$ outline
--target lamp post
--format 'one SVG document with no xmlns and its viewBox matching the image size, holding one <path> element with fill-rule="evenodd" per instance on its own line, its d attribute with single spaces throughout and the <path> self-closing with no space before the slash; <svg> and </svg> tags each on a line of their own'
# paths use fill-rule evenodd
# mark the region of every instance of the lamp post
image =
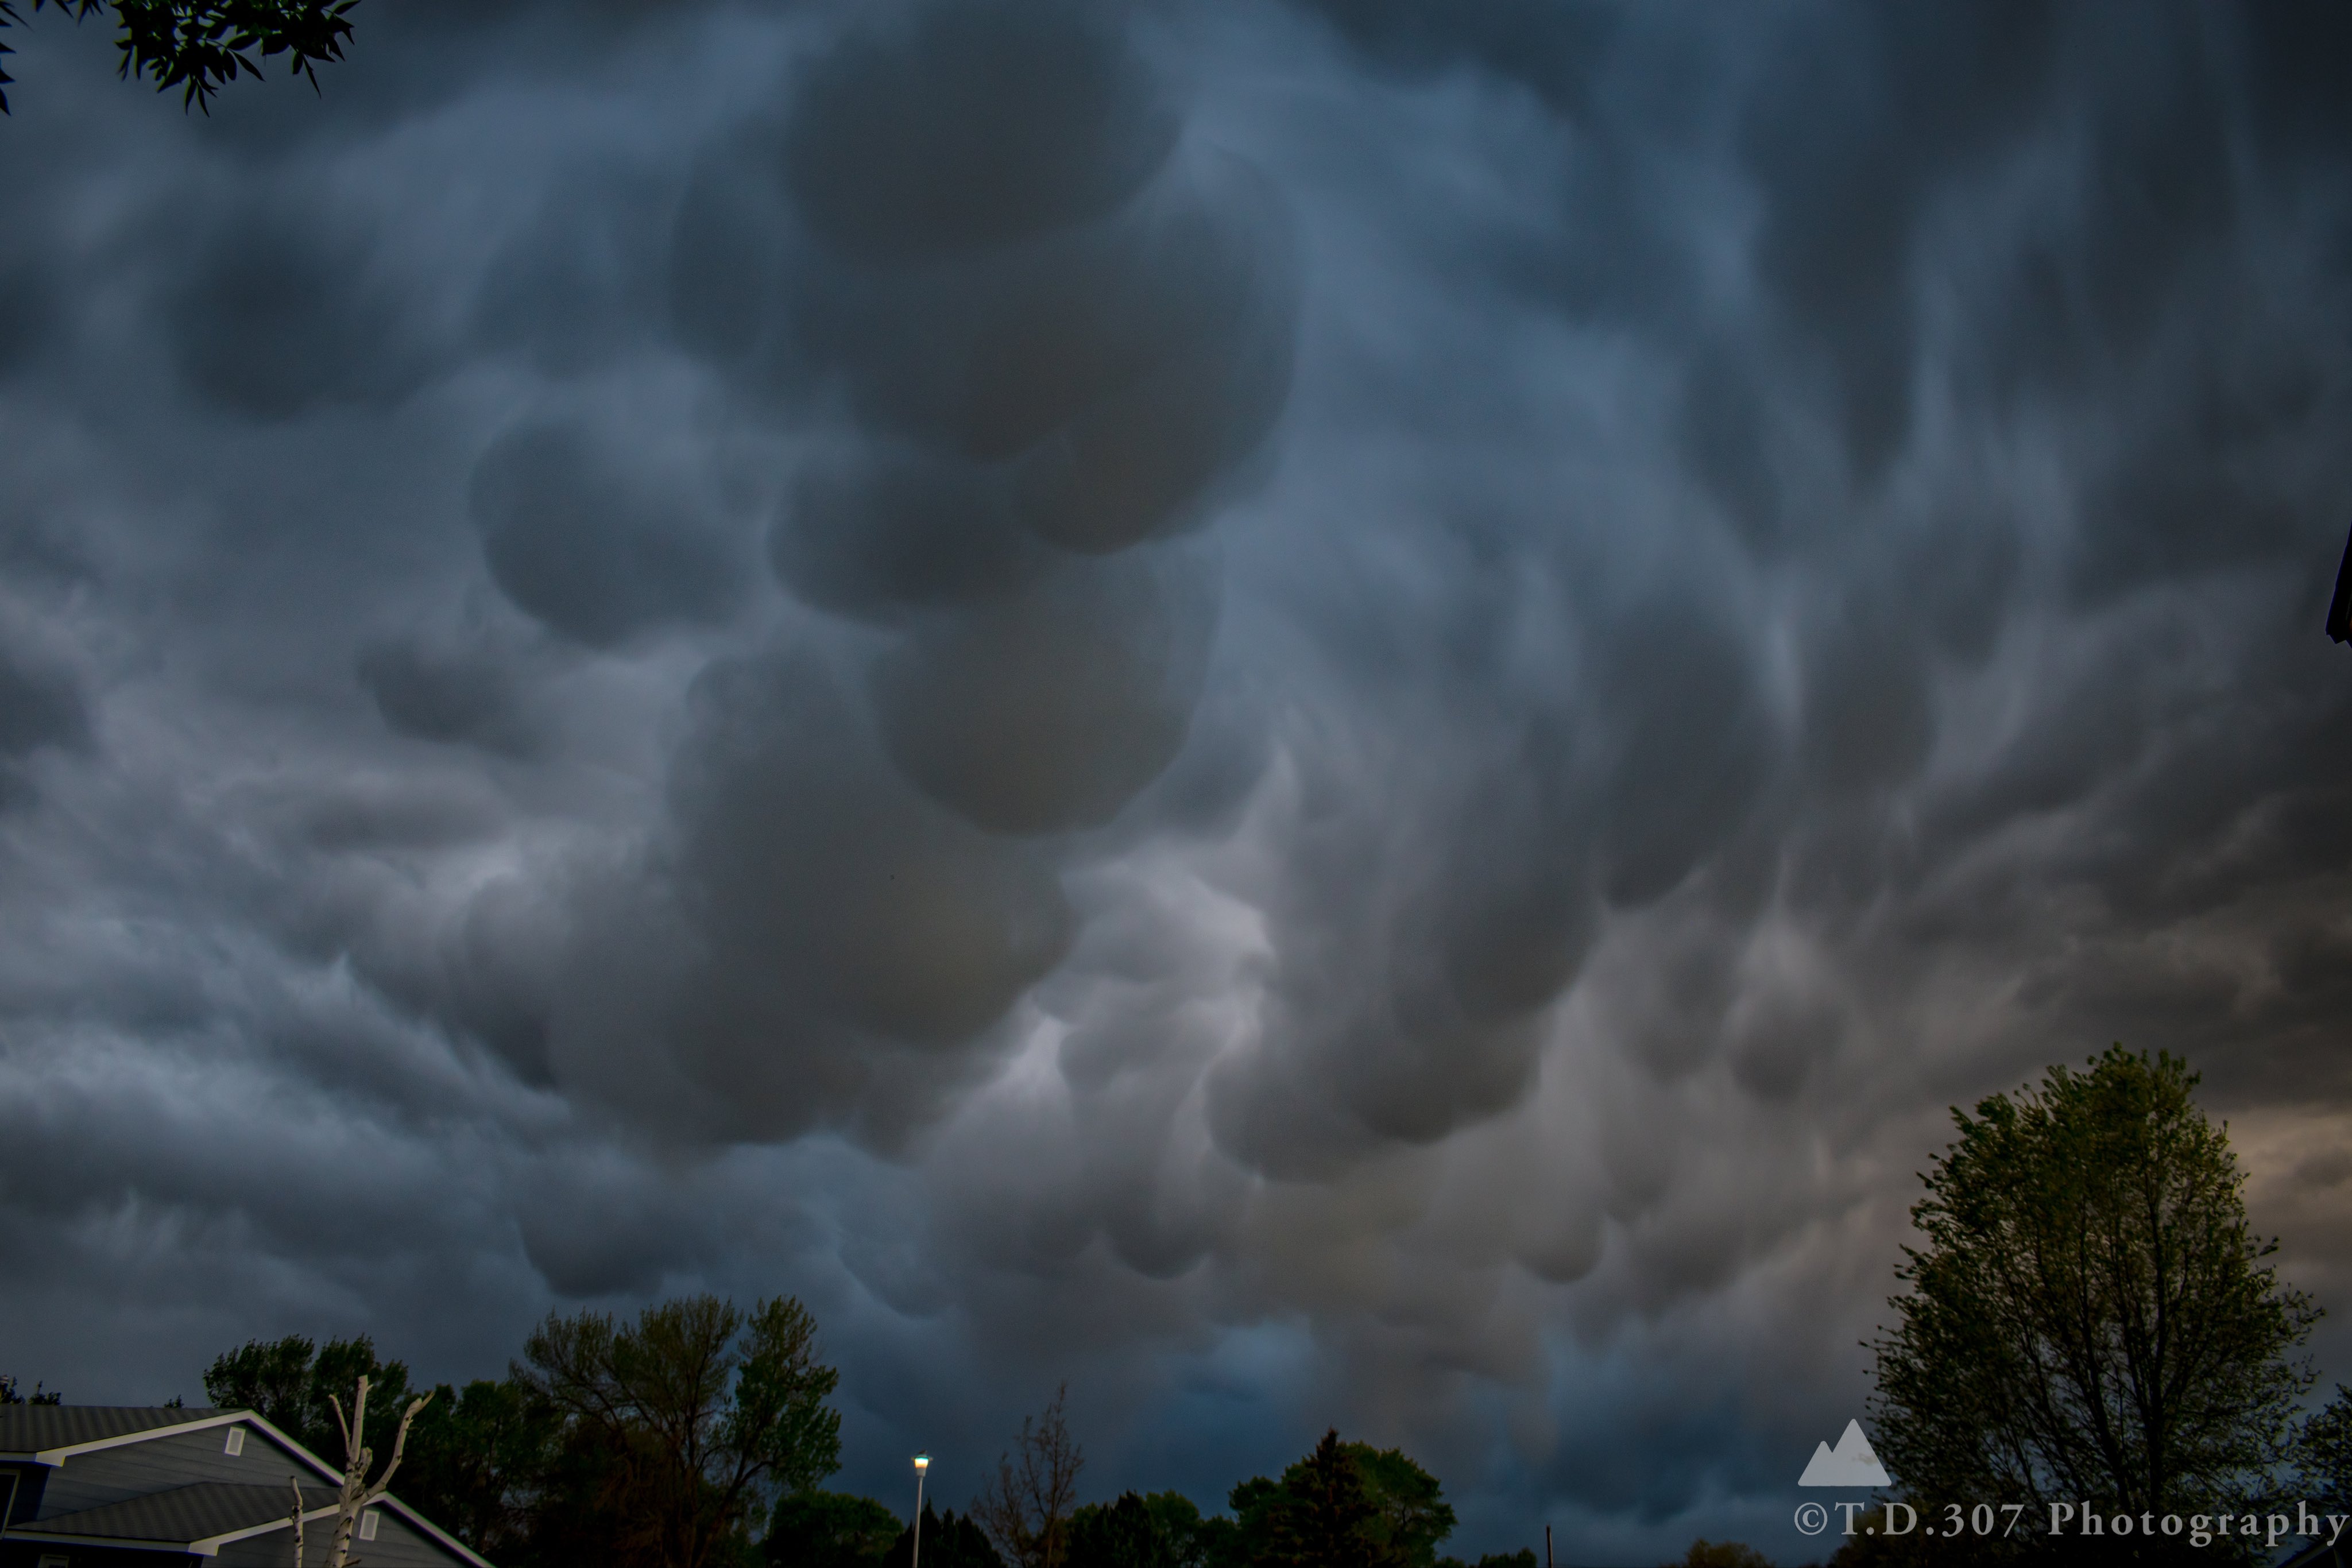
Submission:
<svg viewBox="0 0 2352 1568">
<path fill-rule="evenodd" d="M 913 1525 L 913 1538 L 910 1568 L 919 1568 L 920 1529 L 924 1482 L 930 1459 L 927 1453 L 918 1453 L 912 1459 L 918 1479 L 918 1496 Z"/>
</svg>

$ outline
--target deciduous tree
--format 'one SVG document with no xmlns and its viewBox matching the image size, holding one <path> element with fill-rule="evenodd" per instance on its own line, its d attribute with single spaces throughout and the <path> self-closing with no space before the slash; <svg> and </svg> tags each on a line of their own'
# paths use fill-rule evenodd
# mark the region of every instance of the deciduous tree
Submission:
<svg viewBox="0 0 2352 1568">
<path fill-rule="evenodd" d="M 775 1568 L 878 1568 L 904 1527 L 887 1506 L 868 1497 L 812 1490 L 789 1496 L 776 1504 L 762 1548 L 762 1558 Z"/>
<path fill-rule="evenodd" d="M 749 1313 L 707 1293 L 647 1308 L 629 1325 L 601 1313 L 551 1314 L 530 1338 L 518 1375 L 576 1427 L 604 1435 L 619 1461 L 607 1483 L 614 1517 L 632 1526 L 605 1546 L 608 1560 L 697 1568 L 745 1552 L 773 1497 L 811 1488 L 839 1466 L 839 1416 L 824 1403 L 835 1388 L 837 1375 L 815 1358 L 814 1318 L 789 1297 L 758 1302 Z"/>
<path fill-rule="evenodd" d="M 387 1493 L 393 1475 L 398 1470 L 412 1423 L 432 1396 L 425 1396 L 410 1401 L 398 1417 L 391 1453 L 382 1471 L 370 1478 L 375 1452 L 364 1440 L 372 1380 L 363 1375 L 358 1376 L 348 1416 L 338 1396 L 328 1396 L 341 1433 L 345 1461 L 326 1559 L 326 1568 L 346 1568 L 360 1517 Z M 293 1561 L 298 1568 L 306 1562 L 304 1501 L 299 1477 L 289 1477 Z"/>
<path fill-rule="evenodd" d="M 1111 1503 L 1082 1506 L 1074 1512 L 1069 1528 L 1068 1568 L 1191 1568 L 1199 1515 L 1191 1503 L 1173 1493 L 1158 1494 L 1151 1500 L 1129 1490 Z"/>
<path fill-rule="evenodd" d="M 984 1483 L 970 1511 L 1005 1559 L 1022 1568 L 1062 1568 L 1068 1551 L 1068 1527 L 1076 1505 L 1076 1480 L 1085 1462 L 1082 1448 L 1069 1434 L 1066 1417 L 1066 1387 L 1064 1384 L 1039 1416 L 1024 1417 L 1013 1448 L 1001 1456 L 997 1473 Z"/>
<path fill-rule="evenodd" d="M 2021 1501 L 2031 1520 L 2047 1521 L 2051 1501 L 2089 1503 L 2109 1512 L 2189 1514 L 2252 1504 L 2288 1451 L 2297 1401 L 2309 1377 L 2291 1358 L 2317 1313 L 2265 1260 L 2275 1248 L 2250 1232 L 2226 1129 L 2210 1123 L 2191 1099 L 2197 1079 L 2179 1060 L 2115 1048 L 2078 1072 L 2053 1067 L 2039 1088 L 1995 1095 L 1954 1116 L 1960 1135 L 1923 1177 L 1927 1192 L 1911 1213 L 1924 1244 L 1905 1249 L 1895 1328 L 1877 1339 L 1873 1444 L 1903 1491 L 1919 1503 Z"/>
<path fill-rule="evenodd" d="M 2298 1437 L 2296 1461 L 2305 1497 L 2326 1512 L 2352 1514 L 2352 1389 L 2338 1384 L 2334 1400 L 2306 1423 Z"/>
<path fill-rule="evenodd" d="M 1436 1568 L 1438 1544 L 1450 1535 L 1455 1524 L 1455 1512 L 1444 1500 L 1439 1479 L 1396 1448 L 1376 1449 L 1365 1443 L 1352 1442 L 1340 1445 L 1357 1469 L 1374 1514 L 1367 1531 L 1375 1550 L 1374 1561 L 1390 1568 Z"/>
<path fill-rule="evenodd" d="M 492 1562 L 521 1568 L 537 1562 L 533 1540 L 556 1469 L 562 1436 L 560 1417 L 551 1402 L 525 1381 L 477 1379 L 460 1390 L 439 1385 L 412 1432 L 401 1496 L 457 1538 Z"/>
<path fill-rule="evenodd" d="M 362 1441 L 381 1449 L 393 1439 L 399 1413 L 408 1395 L 408 1372 L 404 1363 L 381 1361 L 369 1335 L 327 1341 L 322 1347 L 304 1336 L 291 1335 L 271 1342 L 254 1341 L 215 1358 L 203 1375 L 207 1397 L 218 1408 L 253 1410 L 316 1454 L 328 1458 L 343 1452 L 341 1430 L 336 1410 L 337 1390 L 348 1391 L 364 1375 L 375 1396 Z"/>
<path fill-rule="evenodd" d="M 0 1375 L 0 1406 L 15 1405 L 58 1406 L 63 1404 L 61 1392 L 46 1390 L 39 1383 L 29 1396 L 21 1393 L 16 1380 L 13 1375 Z"/>
<path fill-rule="evenodd" d="M 242 74 L 261 77 L 265 61 L 284 55 L 290 73 L 304 76 L 317 88 L 316 63 L 340 60 L 354 28 L 348 17 L 360 0 L 31 0 L 34 13 L 51 7 L 79 20 L 110 6 L 116 19 L 121 78 L 152 77 L 159 92 L 182 88 L 184 105 L 207 106 L 214 92 Z M 0 0 L 0 28 L 23 20 L 13 0 Z M 8 111 L 5 92 L 0 92 L 0 115 Z M 13 79 L 0 70 L 0 89 Z M 0 43 L 0 57 L 13 52 Z"/>
</svg>

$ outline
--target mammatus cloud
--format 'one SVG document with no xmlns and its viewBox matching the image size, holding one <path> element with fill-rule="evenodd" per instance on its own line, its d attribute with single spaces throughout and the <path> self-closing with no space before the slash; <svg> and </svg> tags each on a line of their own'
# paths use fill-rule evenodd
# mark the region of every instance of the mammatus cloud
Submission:
<svg viewBox="0 0 2352 1568">
<path fill-rule="evenodd" d="M 0 1324 L 77 1397 L 193 1394 L 193 1367 L 249 1333 L 361 1330 L 446 1375 L 495 1371 L 545 1307 L 704 1284 L 806 1296 L 844 1365 L 854 1486 L 883 1487 L 908 1445 L 982 1456 L 1066 1375 L 1104 1483 L 1223 1488 L 1295 1456 L 1327 1420 L 1423 1455 L 1465 1510 L 1466 1547 L 1516 1548 L 1548 1518 L 1591 1560 L 1659 1554 L 1698 1532 L 1801 1552 L 1783 1524 L 1806 1453 L 1861 1409 L 1865 1336 L 1943 1110 L 2114 1039 L 2189 1051 L 2253 1167 L 2257 1218 L 2325 1299 L 2347 1218 L 2341 1142 L 2352 674 L 2316 630 L 2341 542 L 2347 306 L 2341 42 L 2320 12 L 1797 9 L 1729 19 L 1600 5 L 459 7 L 415 1 L 378 19 L 321 100 L 253 88 L 196 122 L 113 85 L 101 41 L 59 30 L 20 56 L 0 300 L 0 1244 L 46 1264 L 0 1294 Z M 171 1324 L 110 1315 L 172 1279 Z"/>
</svg>

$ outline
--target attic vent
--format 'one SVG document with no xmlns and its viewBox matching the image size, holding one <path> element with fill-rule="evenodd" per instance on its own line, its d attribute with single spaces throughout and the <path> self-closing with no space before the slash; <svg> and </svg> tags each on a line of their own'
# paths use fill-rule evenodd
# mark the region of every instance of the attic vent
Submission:
<svg viewBox="0 0 2352 1568">
<path fill-rule="evenodd" d="M 369 1510 L 362 1513 L 359 1522 L 358 1536 L 361 1541 L 372 1542 L 377 1539 L 380 1514 L 374 1510 Z"/>
<path fill-rule="evenodd" d="M 241 1455 L 245 1444 L 246 1429 L 241 1426 L 231 1426 L 226 1432 L 224 1452 L 230 1456 Z"/>
</svg>

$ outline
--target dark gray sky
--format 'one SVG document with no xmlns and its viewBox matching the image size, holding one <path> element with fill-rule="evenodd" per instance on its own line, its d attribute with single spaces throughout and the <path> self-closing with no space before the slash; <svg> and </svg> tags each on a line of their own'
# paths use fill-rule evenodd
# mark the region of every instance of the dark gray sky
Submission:
<svg viewBox="0 0 2352 1568">
<path fill-rule="evenodd" d="M 1024 1414 L 1066 1379 L 1091 1496 L 1177 1485 L 1206 1503 L 1339 1428 L 1415 1454 L 1448 1483 L 1468 1554 L 1558 1537 L 1563 1559 L 1634 1562 L 1730 1534 L 1794 1560 L 1796 1474 L 1856 1414 L 1919 1170 L 1961 1103 L 2117 1040 L 2187 1052 L 2231 1128 L 2288 1276 L 2351 1312 L 2352 657 L 2319 632 L 2352 501 L 2352 49 L 2334 7 L 1591 5 L 1540 0 L 541 4 L 374 0 L 326 87 L 241 84 L 205 120 L 113 78 L 105 32 L 43 15 L 21 30 L 0 169 L 0 1367 L 91 1403 L 194 1396 L 210 1356 L 255 1334 L 369 1333 L 427 1379 L 495 1375 L 542 1312 L 695 1290 L 801 1295 L 842 1369 L 847 1485 L 900 1503 L 915 1447 L 959 1505 Z M 2352 1331 L 2326 1329 L 2318 1369 L 2352 1381 Z"/>
</svg>

